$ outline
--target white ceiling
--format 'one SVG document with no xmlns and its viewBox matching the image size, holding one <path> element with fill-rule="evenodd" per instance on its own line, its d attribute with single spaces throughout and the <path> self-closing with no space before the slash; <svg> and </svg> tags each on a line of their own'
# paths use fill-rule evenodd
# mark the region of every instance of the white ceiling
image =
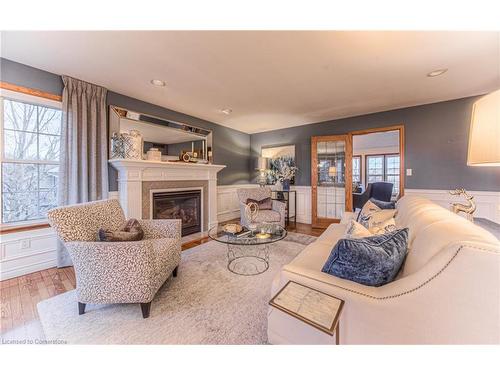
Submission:
<svg viewBox="0 0 500 375">
<path fill-rule="evenodd" d="M 353 153 L 355 154 L 367 149 L 382 148 L 399 147 L 399 131 L 388 131 L 386 132 L 379 132 L 353 136 Z"/>
<path fill-rule="evenodd" d="M 498 32 L 421 32 L 235 31 L 110 31 L 88 32 L 17 32 L 2 32 L 1 53 L 3 57 L 55 73 L 69 75 L 104 86 L 114 91 L 249 133 L 293 126 L 486 93 L 500 86 L 500 37 Z M 429 79 L 426 73 L 439 68 L 448 68 L 447 74 Z M 165 88 L 155 87 L 149 83 L 152 78 L 167 81 Z M 219 111 L 230 107 L 233 111 L 228 117 Z"/>
</svg>

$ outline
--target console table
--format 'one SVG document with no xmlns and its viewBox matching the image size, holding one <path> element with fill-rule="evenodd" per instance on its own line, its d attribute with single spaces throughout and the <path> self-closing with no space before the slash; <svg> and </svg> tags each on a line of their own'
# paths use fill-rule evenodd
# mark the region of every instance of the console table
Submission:
<svg viewBox="0 0 500 375">
<path fill-rule="evenodd" d="M 290 220 L 293 219 L 293 224 L 296 228 L 296 214 L 297 202 L 296 191 L 273 190 L 270 197 L 274 200 L 285 202 L 286 206 L 285 211 L 285 227 L 288 227 L 290 224 Z M 293 203 L 293 210 L 291 210 L 291 200 Z"/>
</svg>

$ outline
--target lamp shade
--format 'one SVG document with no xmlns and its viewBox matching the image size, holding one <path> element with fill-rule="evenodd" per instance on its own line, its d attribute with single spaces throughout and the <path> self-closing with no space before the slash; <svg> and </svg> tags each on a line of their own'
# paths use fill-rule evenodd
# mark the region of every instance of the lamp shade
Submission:
<svg viewBox="0 0 500 375">
<path fill-rule="evenodd" d="M 329 176 L 334 177 L 332 176 L 336 176 L 337 172 L 337 168 L 334 166 L 330 166 L 328 172 Z"/>
<path fill-rule="evenodd" d="M 257 168 L 259 170 L 267 170 L 268 168 L 268 158 L 263 157 L 259 157 L 258 159 L 258 163 Z"/>
<path fill-rule="evenodd" d="M 469 139 L 467 165 L 472 166 L 500 166 L 500 89 L 481 98 L 475 102 L 473 106 L 471 123 L 469 135 Z"/>
</svg>

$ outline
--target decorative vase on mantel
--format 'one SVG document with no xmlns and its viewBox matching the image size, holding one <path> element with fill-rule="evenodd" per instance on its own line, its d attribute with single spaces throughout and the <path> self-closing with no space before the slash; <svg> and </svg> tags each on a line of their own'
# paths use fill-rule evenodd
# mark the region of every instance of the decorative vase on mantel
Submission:
<svg viewBox="0 0 500 375">
<path fill-rule="evenodd" d="M 283 191 L 289 191 L 290 189 L 290 180 L 288 179 L 284 179 L 282 183 L 282 187 Z"/>
<path fill-rule="evenodd" d="M 278 191 L 282 190 L 283 187 L 281 182 L 278 178 L 278 181 L 277 179 L 274 185 L 276 191 Z"/>
</svg>

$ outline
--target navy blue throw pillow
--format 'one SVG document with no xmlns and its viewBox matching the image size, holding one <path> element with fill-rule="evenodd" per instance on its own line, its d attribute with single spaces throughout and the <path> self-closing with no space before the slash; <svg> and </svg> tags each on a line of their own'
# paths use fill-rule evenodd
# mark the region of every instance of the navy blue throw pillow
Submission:
<svg viewBox="0 0 500 375">
<path fill-rule="evenodd" d="M 381 209 L 395 209 L 395 202 L 387 202 L 378 200 L 374 198 L 370 198 L 369 200 Z"/>
<path fill-rule="evenodd" d="M 340 239 L 334 247 L 328 259 L 322 269 L 323 272 L 345 279 L 351 280 L 361 284 L 372 286 L 380 286 L 390 282 L 395 278 L 399 271 L 407 253 L 408 228 L 405 228 L 381 235 L 367 237 L 356 239 Z"/>
</svg>

